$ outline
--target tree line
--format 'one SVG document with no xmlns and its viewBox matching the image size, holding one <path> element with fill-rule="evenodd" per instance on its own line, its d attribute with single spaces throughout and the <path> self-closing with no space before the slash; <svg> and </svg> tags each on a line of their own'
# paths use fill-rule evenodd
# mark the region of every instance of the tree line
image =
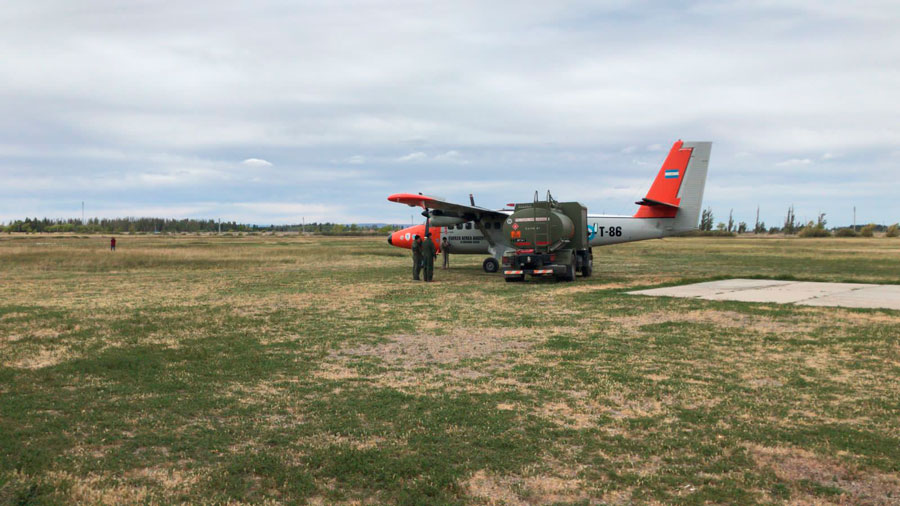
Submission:
<svg viewBox="0 0 900 506">
<path fill-rule="evenodd" d="M 13 221 L 4 226 L 0 224 L 0 231 L 8 233 L 72 233 L 95 234 L 210 233 L 214 232 L 231 233 L 274 232 L 302 232 L 326 235 L 361 235 L 387 233 L 400 227 L 393 225 L 366 225 L 329 223 L 320 223 L 281 225 L 261 225 L 241 224 L 234 221 L 218 221 L 211 219 L 193 219 L 141 218 L 91 218 L 83 222 L 79 219 L 55 219 L 34 217 Z"/>
<path fill-rule="evenodd" d="M 0 231 L 8 233 L 73 233 L 96 234 L 199 233 L 302 232 L 326 235 L 355 235 L 384 234 L 403 227 L 399 225 L 371 225 L 343 224 L 327 222 L 321 223 L 278 225 L 255 225 L 209 219 L 174 219 L 145 217 L 107 218 L 91 218 L 83 222 L 79 219 L 35 218 L 13 221 L 4 226 L 0 224 Z M 721 235 L 728 236 L 748 233 L 797 235 L 803 237 L 853 237 L 858 236 L 869 237 L 882 232 L 889 237 L 897 237 L 900 233 L 897 223 L 890 226 L 871 224 L 848 227 L 827 228 L 826 213 L 820 213 L 814 221 L 803 224 L 797 220 L 793 206 L 789 206 L 781 226 L 768 226 L 759 219 L 759 207 L 752 228 L 744 221 L 736 222 L 733 216 L 733 209 L 729 211 L 727 220 L 716 223 L 712 208 L 702 210 L 699 228 L 700 235 Z"/>
<path fill-rule="evenodd" d="M 702 211 L 700 223 L 698 228 L 702 235 L 731 235 L 751 232 L 755 234 L 773 234 L 796 235 L 803 237 L 872 237 L 877 232 L 884 232 L 887 237 L 900 237 L 900 224 L 896 223 L 889 226 L 871 223 L 864 225 L 855 225 L 851 227 L 837 227 L 827 228 L 826 212 L 818 214 L 816 220 L 811 220 L 804 224 L 797 220 L 793 205 L 788 208 L 782 225 L 767 227 L 764 221 L 759 220 L 759 208 L 757 208 L 755 224 L 751 230 L 746 222 L 741 221 L 736 224 L 733 218 L 733 210 L 729 210 L 728 223 L 721 221 L 714 225 L 715 219 L 711 207 Z"/>
</svg>

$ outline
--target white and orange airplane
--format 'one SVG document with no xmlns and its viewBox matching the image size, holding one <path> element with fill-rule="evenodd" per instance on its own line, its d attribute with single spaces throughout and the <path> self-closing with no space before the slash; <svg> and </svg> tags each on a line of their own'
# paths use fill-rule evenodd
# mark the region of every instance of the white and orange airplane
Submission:
<svg viewBox="0 0 900 506">
<path fill-rule="evenodd" d="M 588 214 L 588 236 L 592 247 L 678 235 L 697 229 L 706 179 L 712 142 L 683 142 L 679 140 L 672 147 L 646 196 L 636 203 L 640 207 L 633 216 Z M 515 249 L 510 239 L 502 235 L 502 223 L 513 213 L 511 209 L 492 210 L 474 205 L 474 200 L 470 195 L 470 205 L 457 204 L 420 194 L 401 193 L 388 196 L 389 201 L 422 208 L 426 223 L 392 233 L 387 240 L 393 246 L 409 249 L 415 235 L 424 236 L 426 229 L 430 230 L 434 242 L 439 247 L 442 236 L 448 238 L 453 254 L 480 254 L 489 256 L 483 263 L 483 269 L 490 273 L 497 272 L 505 251 Z"/>
</svg>

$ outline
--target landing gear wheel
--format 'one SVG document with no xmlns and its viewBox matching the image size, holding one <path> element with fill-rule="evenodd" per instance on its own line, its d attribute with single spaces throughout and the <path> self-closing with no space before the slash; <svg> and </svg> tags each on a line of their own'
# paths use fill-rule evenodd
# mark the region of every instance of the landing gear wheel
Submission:
<svg viewBox="0 0 900 506">
<path fill-rule="evenodd" d="M 505 277 L 505 281 L 508 283 L 515 282 L 523 282 L 525 279 L 525 274 L 518 276 L 509 276 Z"/>
<path fill-rule="evenodd" d="M 494 273 L 498 272 L 499 268 L 499 262 L 495 258 L 491 257 L 484 260 L 483 265 L 483 270 L 487 273 Z"/>
</svg>

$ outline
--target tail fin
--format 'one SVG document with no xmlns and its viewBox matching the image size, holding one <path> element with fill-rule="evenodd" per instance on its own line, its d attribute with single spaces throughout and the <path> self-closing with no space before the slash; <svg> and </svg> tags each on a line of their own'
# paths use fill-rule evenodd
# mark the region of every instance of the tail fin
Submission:
<svg viewBox="0 0 900 506">
<path fill-rule="evenodd" d="M 683 142 L 679 140 L 672 147 L 646 197 L 637 203 L 641 206 L 634 216 L 638 218 L 675 218 L 672 231 L 683 231 L 695 229 L 698 222 L 707 173 L 711 142 Z"/>
</svg>

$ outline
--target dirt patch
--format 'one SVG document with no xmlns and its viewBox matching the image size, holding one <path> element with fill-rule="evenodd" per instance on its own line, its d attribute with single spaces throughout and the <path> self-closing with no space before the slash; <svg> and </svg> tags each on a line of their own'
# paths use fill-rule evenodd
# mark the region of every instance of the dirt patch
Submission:
<svg viewBox="0 0 900 506">
<path fill-rule="evenodd" d="M 36 352 L 11 362 L 3 363 L 7 366 L 20 369 L 39 369 L 56 365 L 69 359 L 73 358 L 68 349 L 62 348 L 54 348 L 52 349 L 42 348 Z"/>
<path fill-rule="evenodd" d="M 512 489 L 513 480 L 508 478 L 501 478 L 492 475 L 483 470 L 479 470 L 462 485 L 470 496 L 486 500 L 488 504 L 496 504 L 521 505 L 525 504 L 516 494 Z"/>
<path fill-rule="evenodd" d="M 871 312 L 857 312 L 833 308 L 828 308 L 831 310 L 829 314 L 834 318 L 854 323 L 859 323 L 880 325 L 893 324 L 900 324 L 900 316 L 891 314 Z"/>
<path fill-rule="evenodd" d="M 85 504 L 103 504 L 113 505 L 124 504 L 153 503 L 159 500 L 158 491 L 153 495 L 148 486 L 129 483 L 125 480 L 150 482 L 161 489 L 164 496 L 183 492 L 197 485 L 203 477 L 199 472 L 168 468 L 158 466 L 131 470 L 120 476 L 113 476 L 105 474 L 90 474 L 86 476 L 80 476 L 64 471 L 51 471 L 46 474 L 47 480 L 67 492 L 66 502 Z M 67 488 L 59 486 L 65 483 L 71 485 Z"/>
<path fill-rule="evenodd" d="M 13 312 L 2 315 L 0 315 L 0 321 L 8 319 L 30 317 L 31 315 L 27 313 L 17 312 Z"/>
<path fill-rule="evenodd" d="M 783 383 L 775 379 L 766 377 L 751 377 L 744 374 L 744 379 L 746 380 L 748 385 L 754 388 L 775 387 L 782 387 Z"/>
<path fill-rule="evenodd" d="M 158 467 L 153 467 L 141 468 L 127 473 L 127 478 L 138 478 L 148 480 L 167 491 L 182 491 L 198 484 L 201 478 L 201 474 L 183 472 L 176 469 Z"/>
<path fill-rule="evenodd" d="M 243 403 L 250 404 L 268 403 L 276 398 L 285 396 L 284 390 L 275 387 L 273 383 L 269 381 L 261 381 L 251 385 L 239 384 L 235 385 L 230 388 L 231 394 L 239 398 Z"/>
<path fill-rule="evenodd" d="M 17 332 L 4 335 L 0 335 L 0 343 L 4 340 L 11 343 L 26 339 L 49 340 L 57 338 L 63 333 L 58 330 L 51 328 L 45 328 L 41 327 L 35 328 L 30 324 L 25 324 L 25 326 L 17 326 Z M 75 331 L 79 330 L 78 326 L 76 326 Z"/>
<path fill-rule="evenodd" d="M 605 411 L 613 418 L 639 418 L 657 416 L 667 411 L 667 406 L 659 400 L 654 398 L 638 399 L 625 399 L 618 395 L 614 395 L 611 399 L 615 404 L 606 407 Z"/>
<path fill-rule="evenodd" d="M 627 489 L 623 490 L 616 490 L 605 493 L 602 499 L 602 504 L 619 505 L 623 505 L 632 504 L 633 502 L 631 498 L 632 494 L 632 489 Z"/>
<path fill-rule="evenodd" d="M 549 503 L 574 502 L 586 498 L 583 492 L 583 484 L 581 480 L 577 479 L 571 479 L 554 476 L 534 476 L 523 479 L 523 484 L 526 491 L 529 502 L 536 502 L 544 504 Z"/>
<path fill-rule="evenodd" d="M 600 427 L 599 423 L 600 417 L 607 416 L 615 420 L 657 416 L 666 413 L 671 405 L 676 404 L 677 399 L 659 398 L 626 399 L 621 392 L 617 392 L 605 399 L 591 399 L 581 395 L 570 395 L 569 402 L 554 402 L 541 404 L 533 409 L 534 413 L 560 426 L 573 429 L 587 429 Z"/>
<path fill-rule="evenodd" d="M 801 333 L 811 331 L 814 327 L 804 322 L 785 322 L 773 320 L 764 316 L 752 315 L 731 311 L 696 310 L 687 312 L 661 311 L 634 316 L 616 317 L 610 319 L 627 329 L 636 329 L 642 326 L 647 325 L 674 322 L 678 323 L 682 322 L 704 324 L 710 324 L 718 327 L 731 328 L 738 328 L 770 333 Z"/>
<path fill-rule="evenodd" d="M 295 442 L 303 446 L 307 446 L 320 449 L 328 449 L 332 447 L 339 447 L 352 448 L 356 450 L 367 450 L 382 447 L 389 445 L 393 447 L 400 446 L 407 447 L 406 440 L 401 438 L 389 438 L 381 436 L 371 435 L 365 435 L 353 436 L 326 432 L 298 438 Z M 252 443 L 236 449 L 240 452 L 251 451 L 256 444 Z"/>
<path fill-rule="evenodd" d="M 900 499 L 900 477 L 870 471 L 862 472 L 836 460 L 829 459 L 799 448 L 783 447 L 772 448 L 751 444 L 745 446 L 759 467 L 772 469 L 779 479 L 794 483 L 806 480 L 825 486 L 837 488 L 844 492 L 835 498 L 833 502 L 851 504 L 896 505 Z M 821 500 L 810 498 L 812 503 L 817 503 Z"/>
<path fill-rule="evenodd" d="M 553 293 L 560 294 L 569 294 L 591 292 L 603 290 L 618 289 L 628 288 L 634 284 L 616 283 L 610 283 L 599 285 L 591 285 L 579 284 L 575 284 L 567 285 L 555 289 Z"/>
<path fill-rule="evenodd" d="M 337 363 L 325 363 L 313 374 L 317 377 L 328 380 L 336 380 L 338 381 L 350 379 L 356 379 L 360 377 L 356 370 L 351 369 Z"/>
<path fill-rule="evenodd" d="M 463 486 L 470 496 L 483 500 L 490 504 L 524 505 L 529 504 L 544 504 L 566 502 L 574 502 L 588 498 L 583 492 L 583 483 L 580 479 L 543 475 L 522 477 L 512 476 L 500 476 L 494 475 L 484 470 L 479 470 L 466 481 Z"/>
<path fill-rule="evenodd" d="M 71 485 L 68 489 L 67 500 L 73 503 L 110 505 L 146 503 L 151 499 L 150 492 L 146 486 L 137 486 L 118 483 L 110 484 L 109 479 L 98 475 L 89 475 L 85 477 L 79 477 L 67 472 L 48 472 L 47 475 L 50 481 L 58 483 L 67 483 Z"/>
<path fill-rule="evenodd" d="M 341 350 L 338 355 L 351 356 L 365 356 L 376 357 L 393 366 L 408 368 L 420 367 L 424 364 L 451 364 L 470 359 L 477 359 L 510 352 L 524 350 L 530 347 L 531 343 L 516 338 L 522 334 L 509 329 L 455 329 L 446 335 L 408 334 L 392 336 L 388 342 L 374 345 L 366 345 Z"/>
<path fill-rule="evenodd" d="M 493 381 L 481 382 L 476 381 L 523 362 L 524 352 L 540 341 L 531 329 L 485 328 L 456 328 L 445 334 L 439 335 L 426 332 L 391 336 L 384 342 L 347 347 L 331 352 L 313 375 L 326 380 L 350 380 L 367 381 L 380 386 L 419 392 L 434 389 L 476 391 L 495 391 L 506 387 Z M 370 369 L 368 365 L 376 365 L 377 369 Z"/>
<path fill-rule="evenodd" d="M 587 403 L 583 401 L 578 401 L 574 407 L 562 402 L 548 403 L 542 405 L 537 411 L 541 416 L 550 420 L 559 425 L 575 429 L 583 429 L 595 427 L 597 426 L 596 420 L 601 413 L 599 406 Z"/>
</svg>

